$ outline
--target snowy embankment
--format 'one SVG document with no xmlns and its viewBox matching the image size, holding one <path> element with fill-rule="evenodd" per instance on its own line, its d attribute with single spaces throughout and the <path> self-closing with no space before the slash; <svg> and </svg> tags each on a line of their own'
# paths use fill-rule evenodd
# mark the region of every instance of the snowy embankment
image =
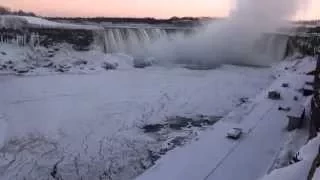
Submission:
<svg viewBox="0 0 320 180">
<path fill-rule="evenodd" d="M 306 137 L 301 137 L 303 140 L 296 142 L 291 138 L 292 133 L 286 132 L 287 120 L 287 111 L 278 109 L 288 107 L 293 111 L 300 105 L 305 104 L 306 98 L 302 96 L 299 91 L 309 79 L 305 74 L 315 68 L 315 61 L 306 57 L 306 59 L 290 62 L 285 62 L 281 65 L 277 67 L 278 71 L 277 80 L 265 91 L 264 91 L 250 102 L 239 107 L 234 110 L 216 124 L 213 130 L 201 133 L 198 140 L 185 147 L 173 150 L 156 163 L 152 168 L 136 179 L 141 180 L 157 179 L 176 180 L 180 179 L 189 180 L 199 179 L 204 180 L 217 180 L 215 179 L 232 180 L 236 179 L 243 180 L 256 180 L 277 166 L 277 162 L 281 162 L 285 157 L 281 156 L 282 152 L 287 151 L 290 147 L 286 146 L 286 141 L 293 141 L 288 144 L 298 143 L 301 145 L 306 142 Z M 235 141 L 226 139 L 226 132 L 232 128 L 242 128 L 244 132 L 243 136 L 239 141 Z M 281 92 L 282 99 L 277 101 L 266 98 L 269 90 L 276 90 Z M 282 83 L 288 83 L 290 87 L 283 87 Z"/>
<path fill-rule="evenodd" d="M 102 27 L 89 25 L 82 25 L 67 23 L 61 23 L 47 20 L 42 18 L 36 17 L 25 16 L 7 15 L 1 15 L 0 18 L 0 27 L 3 28 L 9 28 L 16 29 L 29 27 L 42 28 L 50 28 L 69 29 L 87 29 L 91 30 L 98 29 L 102 29 Z"/>
<path fill-rule="evenodd" d="M 315 173 L 313 179 L 313 180 L 317 180 L 320 179 L 320 169 L 319 166 Z"/>
<path fill-rule="evenodd" d="M 275 170 L 271 173 L 265 177 L 260 180 L 299 180 L 308 179 L 310 172 L 311 169 L 315 159 L 319 154 L 320 138 L 318 134 L 318 137 L 317 137 L 313 139 L 304 146 L 303 146 L 299 152 L 299 156 L 298 157 L 300 161 L 294 164 L 284 168 Z M 316 172 L 313 179 L 316 180 L 320 179 L 319 172 Z"/>
<path fill-rule="evenodd" d="M 257 68 L 230 66 L 222 66 L 214 70 L 204 71 L 195 71 L 179 68 L 150 67 L 145 69 L 133 69 L 128 57 L 117 55 L 102 56 L 108 62 L 115 61 L 121 68 L 110 71 L 96 71 L 92 74 L 90 70 L 84 69 L 83 75 L 66 73 L 58 75 L 42 76 L 42 74 L 52 74 L 47 68 L 42 68 L 43 71 L 37 70 L 39 76 L 0 76 L 0 82 L 1 136 L 3 146 L 0 149 L 0 173 L 1 179 L 45 179 L 49 178 L 76 179 L 97 179 L 101 178 L 124 179 L 131 179 L 152 165 L 154 156 L 150 153 L 159 151 L 164 146 L 168 145 L 166 140 L 187 137 L 196 138 L 203 127 L 197 128 L 185 128 L 167 132 L 159 137 L 151 134 L 145 134 L 141 128 L 145 124 L 164 123 L 169 117 L 176 116 L 192 117 L 199 114 L 211 116 L 223 116 L 236 107 L 243 103 L 243 99 L 247 99 L 254 96 L 273 81 L 271 68 Z M 89 63 L 100 63 L 99 56 L 94 52 L 75 52 L 61 49 L 54 57 L 53 64 L 64 60 L 69 63 L 81 58 L 85 59 Z M 18 57 L 23 61 L 25 50 L 8 48 L 12 51 L 21 51 L 21 56 L 16 52 L 6 52 L 1 58 Z M 72 66 L 70 72 L 78 66 Z M 14 64 L 16 58 L 11 58 Z"/>
</svg>

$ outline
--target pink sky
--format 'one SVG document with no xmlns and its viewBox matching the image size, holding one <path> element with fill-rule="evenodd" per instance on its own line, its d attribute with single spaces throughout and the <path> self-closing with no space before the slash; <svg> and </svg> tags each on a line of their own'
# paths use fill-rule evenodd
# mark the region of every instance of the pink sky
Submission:
<svg viewBox="0 0 320 180">
<path fill-rule="evenodd" d="M 32 11 L 38 14 L 46 16 L 105 16 L 136 17 L 150 17 L 165 18 L 175 16 L 227 16 L 234 0 L 0 0 L 0 4 L 7 6 L 13 9 L 22 9 L 28 11 Z M 316 7 L 320 8 L 320 0 L 311 0 L 312 2 L 309 9 L 298 14 L 298 19 L 320 19 L 320 12 L 318 12 Z"/>
</svg>

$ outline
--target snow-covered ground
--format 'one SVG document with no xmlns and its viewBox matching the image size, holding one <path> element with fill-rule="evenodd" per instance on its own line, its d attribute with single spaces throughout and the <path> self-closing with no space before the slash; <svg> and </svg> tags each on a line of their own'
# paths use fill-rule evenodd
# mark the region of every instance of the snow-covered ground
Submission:
<svg viewBox="0 0 320 180">
<path fill-rule="evenodd" d="M 159 149 L 164 142 L 144 133 L 141 127 L 147 124 L 162 123 L 172 116 L 182 116 L 189 117 L 200 114 L 204 115 L 223 116 L 243 103 L 243 99 L 253 97 L 273 81 L 275 73 L 272 68 L 254 68 L 225 65 L 213 70 L 201 71 L 178 68 L 159 67 L 155 66 L 144 69 L 133 69 L 132 58 L 124 55 L 106 55 L 98 51 L 76 52 L 62 48 L 51 57 L 49 50 L 44 53 L 40 48 L 38 53 L 29 52 L 29 47 L 13 48 L 8 45 L 0 47 L 0 60 L 7 65 L 23 68 L 31 66 L 30 71 L 19 76 L 12 75 L 10 68 L 3 69 L 0 78 L 1 147 L 0 152 L 0 171 L 1 179 L 45 179 L 50 178 L 77 179 L 96 179 L 103 178 L 122 179 L 131 179 L 150 166 L 150 150 Z M 42 67 L 33 63 L 43 64 L 48 53 L 49 61 L 59 65 L 66 63 L 71 66 L 66 73 L 51 71 L 53 65 Z M 117 64 L 118 69 L 107 71 L 100 66 L 105 62 Z M 182 130 L 182 132 L 174 132 L 168 135 L 173 137 L 190 132 Z M 88 62 L 82 67 L 77 63 L 80 59 Z M 199 130 L 193 130 L 193 137 L 197 136 Z M 220 147 L 219 142 L 213 143 Z"/>
<path fill-rule="evenodd" d="M 23 27 L 30 26 L 34 27 L 53 28 L 57 28 L 76 29 L 102 29 L 102 28 L 98 26 L 86 25 L 82 25 L 67 23 L 62 23 L 51 21 L 38 17 L 25 16 L 7 15 L 0 15 L 0 27 L 3 28 L 10 28 L 17 29 Z"/>
</svg>

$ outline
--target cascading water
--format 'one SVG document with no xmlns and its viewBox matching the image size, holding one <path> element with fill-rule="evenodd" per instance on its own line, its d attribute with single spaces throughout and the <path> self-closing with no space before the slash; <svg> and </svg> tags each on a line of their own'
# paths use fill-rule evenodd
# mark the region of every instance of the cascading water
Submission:
<svg viewBox="0 0 320 180">
<path fill-rule="evenodd" d="M 170 36 L 168 32 L 164 29 L 152 28 L 110 28 L 105 30 L 104 35 L 104 40 L 105 52 L 108 53 L 125 53 L 134 54 L 143 51 L 148 46 L 157 41 L 161 39 L 164 39 L 169 40 Z"/>
<path fill-rule="evenodd" d="M 214 68 L 218 65 L 231 63 L 232 64 L 263 66 L 269 66 L 276 60 L 281 59 L 282 53 L 286 51 L 285 44 L 288 40 L 276 37 L 272 37 L 266 41 L 260 43 L 265 43 L 266 50 L 261 50 L 263 55 L 259 55 L 255 50 L 257 48 L 255 45 L 265 33 L 277 32 L 281 28 L 291 25 L 287 20 L 293 17 L 298 11 L 301 4 L 302 0 L 284 0 L 280 1 L 276 0 L 258 1 L 260 0 L 237 0 L 234 8 L 230 13 L 230 17 L 222 21 L 213 22 L 193 36 L 185 39 L 180 39 L 172 43 L 158 43 L 152 48 L 150 54 L 156 58 L 159 63 L 172 64 L 188 64 L 205 66 Z"/>
<path fill-rule="evenodd" d="M 288 45 L 289 37 L 289 36 L 281 34 L 274 34 L 269 33 L 262 35 L 262 37 L 255 42 L 252 54 L 256 55 L 257 56 L 268 58 L 270 62 L 276 62 L 282 60 L 286 55 Z"/>
<path fill-rule="evenodd" d="M 153 56 L 158 60 L 157 64 L 171 64 L 171 63 L 203 68 L 214 68 L 220 64 L 250 65 L 259 66 L 268 66 L 272 63 L 282 60 L 286 54 L 289 35 L 274 33 L 255 33 L 251 36 L 250 32 L 240 32 L 236 29 L 220 29 L 219 24 L 216 26 L 212 26 L 205 30 L 199 30 L 203 33 L 194 34 L 188 38 L 175 36 L 173 41 L 158 41 L 149 48 L 147 52 L 149 56 Z M 210 31 L 213 34 L 209 34 Z"/>
<path fill-rule="evenodd" d="M 266 44 L 268 44 L 268 46 L 266 50 L 266 54 L 267 54 L 273 59 L 276 61 L 282 60 L 285 56 L 287 50 L 287 46 L 289 38 L 289 36 L 277 35 L 272 35 L 271 38 L 269 38 Z"/>
<path fill-rule="evenodd" d="M 133 54 L 141 53 L 145 52 L 147 47 L 157 41 L 162 40 L 170 41 L 171 37 L 175 34 L 186 34 L 191 29 L 175 29 L 173 28 L 169 30 L 164 28 L 149 27 L 143 28 L 145 27 L 110 27 L 103 29 L 94 29 L 92 30 L 95 41 L 91 46 L 92 49 L 100 49 L 106 53 L 124 53 Z M 16 44 L 20 46 L 31 45 L 29 46 L 34 47 L 39 46 L 42 40 L 47 40 L 52 41 L 51 37 L 47 36 L 42 38 L 40 34 L 34 29 L 32 30 L 33 32 L 21 30 L 12 32 L 10 29 L 4 29 L 2 33 L 0 30 L 0 43 Z M 56 32 L 59 33 L 59 29 L 55 29 Z M 40 27 L 39 32 L 42 31 Z M 51 35 L 56 36 L 55 33 Z"/>
</svg>

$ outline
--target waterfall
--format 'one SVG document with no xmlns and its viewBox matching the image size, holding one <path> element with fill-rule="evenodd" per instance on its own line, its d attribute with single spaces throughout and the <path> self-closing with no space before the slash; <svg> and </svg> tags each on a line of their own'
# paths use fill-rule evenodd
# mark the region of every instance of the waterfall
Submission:
<svg viewBox="0 0 320 180">
<path fill-rule="evenodd" d="M 170 37 L 169 33 L 164 29 L 152 28 L 107 28 L 109 29 L 105 29 L 104 36 L 104 44 L 106 53 L 127 53 L 132 54 L 143 51 L 146 48 L 154 42 L 160 39 L 169 39 Z"/>
<path fill-rule="evenodd" d="M 282 60 L 285 56 L 287 49 L 288 42 L 289 38 L 289 36 L 281 35 L 273 35 L 269 40 L 267 50 L 268 54 L 270 54 L 271 58 L 272 58 L 276 61 Z"/>
<path fill-rule="evenodd" d="M 91 46 L 92 49 L 98 49 L 107 53 L 126 53 L 130 54 L 143 53 L 148 47 L 154 43 L 159 40 L 171 41 L 174 34 L 186 34 L 190 32 L 190 29 L 168 29 L 152 27 L 109 27 L 104 29 L 96 29 L 92 30 L 95 42 Z M 12 31 L 9 29 L 5 29 L 2 31 L 0 31 L 0 43 L 5 43 L 16 44 L 22 46 L 29 45 L 32 47 L 36 47 L 40 45 L 40 41 L 44 40 L 49 39 L 48 34 L 42 34 L 40 28 L 38 33 L 37 31 L 31 32 L 27 30 L 25 31 Z M 52 35 L 56 36 L 55 34 Z"/>
<path fill-rule="evenodd" d="M 189 35 L 190 29 L 169 28 L 147 27 L 109 27 L 104 29 L 92 30 L 94 35 L 95 42 L 91 45 L 91 49 L 98 49 L 107 53 L 124 53 L 134 55 L 141 55 L 148 54 L 150 50 L 153 50 L 165 54 L 172 50 L 170 43 L 177 40 L 185 39 L 185 36 Z M 252 59 L 256 59 L 260 57 L 271 59 L 273 62 L 281 60 L 284 58 L 287 52 L 289 37 L 286 35 L 274 33 L 267 33 L 257 40 L 253 46 L 252 51 L 247 54 L 254 54 Z M 41 32 L 20 31 L 2 30 L 0 33 L 0 43 L 5 43 L 16 44 L 20 46 L 28 45 L 32 47 L 40 46 L 40 43 L 43 39 Z M 179 51 L 179 54 L 185 54 L 185 51 Z M 160 43 L 160 47 L 156 45 Z M 179 41 L 176 45 L 179 46 Z M 186 42 L 187 45 L 191 42 Z M 154 54 L 150 53 L 152 57 Z"/>
<path fill-rule="evenodd" d="M 273 34 L 267 33 L 269 34 L 264 34 L 261 38 L 256 41 L 255 46 L 253 49 L 253 53 L 259 56 L 262 56 L 269 59 L 273 62 L 279 61 L 284 59 L 286 55 L 289 40 L 289 36 L 288 35 L 278 34 Z"/>
</svg>

